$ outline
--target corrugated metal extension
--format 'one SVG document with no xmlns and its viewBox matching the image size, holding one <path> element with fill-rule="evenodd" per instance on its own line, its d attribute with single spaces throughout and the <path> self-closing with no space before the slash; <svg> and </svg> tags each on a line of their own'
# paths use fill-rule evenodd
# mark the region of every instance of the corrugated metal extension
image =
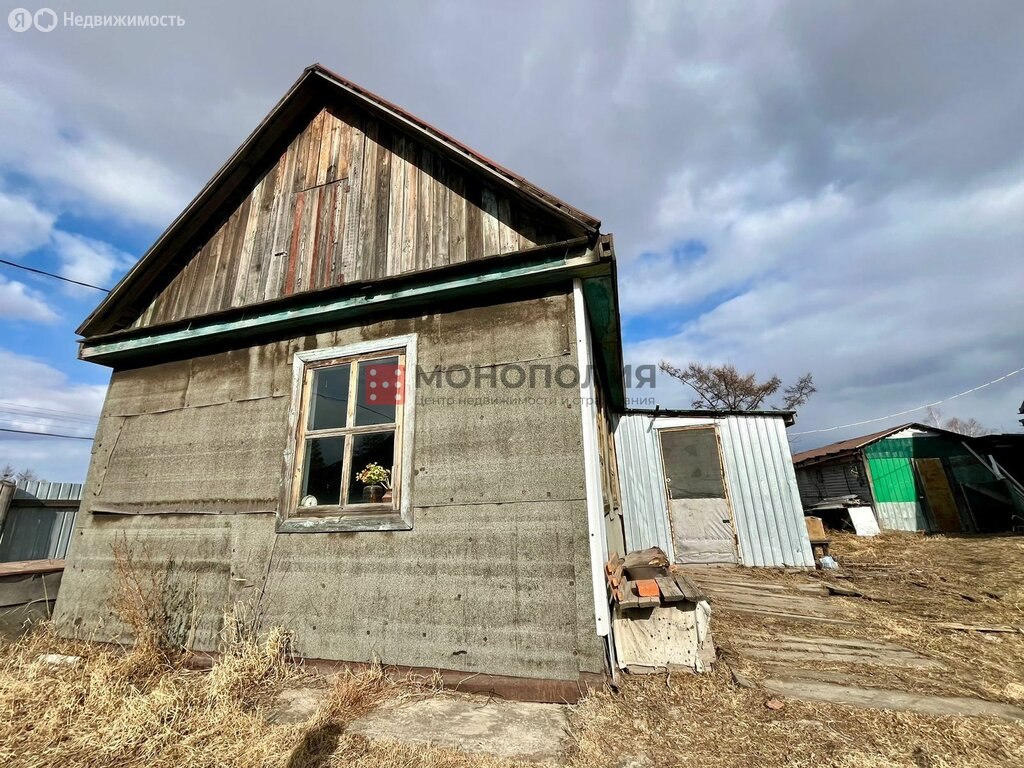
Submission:
<svg viewBox="0 0 1024 768">
<path fill-rule="evenodd" d="M 656 418 L 642 414 L 626 414 L 619 417 L 615 432 L 627 545 L 630 550 L 660 545 L 674 560 L 658 440 L 658 429 L 713 423 L 717 425 L 729 495 L 737 531 L 741 563 L 750 566 L 814 566 L 814 561 L 804 522 L 794 469 L 782 418 L 761 415 L 696 418 Z"/>
<path fill-rule="evenodd" d="M 23 481 L 18 483 L 14 495 L 0 531 L 0 562 L 45 559 L 65 559 L 81 497 L 82 485 L 77 483 L 51 483 L 43 481 Z M 66 505 L 38 505 L 39 501 L 67 501 Z"/>
<path fill-rule="evenodd" d="M 620 491 L 627 550 L 632 551 L 659 545 L 674 561 L 674 552 L 668 520 L 662 468 L 653 418 L 635 414 L 618 416 L 614 436 L 620 479 Z"/>
</svg>

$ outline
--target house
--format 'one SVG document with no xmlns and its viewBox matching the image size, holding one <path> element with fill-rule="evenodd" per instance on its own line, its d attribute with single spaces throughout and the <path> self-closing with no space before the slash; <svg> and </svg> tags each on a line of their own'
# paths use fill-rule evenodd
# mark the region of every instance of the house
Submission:
<svg viewBox="0 0 1024 768">
<path fill-rule="evenodd" d="M 683 564 L 733 563 L 747 566 L 814 567 L 814 559 L 804 519 L 785 429 L 795 421 L 792 411 L 649 411 L 633 410 L 618 416 L 614 427 L 626 551 L 656 546 L 665 551 L 672 562 Z"/>
<path fill-rule="evenodd" d="M 81 358 L 112 369 L 54 617 L 60 631 L 104 641 L 128 637 L 108 603 L 126 549 L 136 565 L 166 573 L 167 604 L 180 606 L 174 626 L 196 651 L 214 652 L 228 611 L 256 631 L 277 625 L 293 631 L 295 652 L 306 659 L 436 670 L 463 686 L 523 698 L 570 701 L 620 667 L 612 637 L 612 597 L 604 568 L 611 555 L 657 544 L 684 563 L 723 561 L 747 565 L 813 566 L 784 434 L 793 414 L 626 411 L 614 248 L 599 222 L 395 106 L 317 65 L 310 68 L 79 329 Z"/>
<path fill-rule="evenodd" d="M 243 610 L 257 629 L 281 624 L 294 632 L 295 651 L 306 659 L 382 663 L 450 672 L 466 684 L 527 698 L 576 699 L 582 687 L 609 674 L 609 608 L 604 576 L 607 531 L 619 525 L 610 490 L 610 412 L 624 405 L 613 243 L 597 221 L 388 102 L 315 64 L 309 68 L 197 196 L 80 327 L 80 357 L 112 369 L 55 618 L 60 631 L 109 641 L 125 633 L 106 603 L 115 578 L 115 543 L 123 541 L 138 562 L 168 570 L 168 588 L 194 608 L 188 633 L 198 651 L 215 651 L 225 611 Z"/>
<path fill-rule="evenodd" d="M 973 438 L 921 423 L 909 423 L 802 452 L 793 456 L 803 507 L 827 507 L 830 500 L 851 496 L 871 506 L 881 529 L 951 533 L 960 532 L 988 532 L 1012 530 L 1024 520 L 1024 501 L 1019 482 L 1008 473 L 1000 471 L 998 459 L 1012 466 L 1018 453 L 1011 452 L 1014 435 Z"/>
</svg>

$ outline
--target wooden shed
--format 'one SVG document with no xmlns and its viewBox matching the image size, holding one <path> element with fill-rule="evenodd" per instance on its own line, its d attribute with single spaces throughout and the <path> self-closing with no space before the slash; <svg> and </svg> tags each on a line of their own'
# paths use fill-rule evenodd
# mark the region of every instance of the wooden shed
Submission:
<svg viewBox="0 0 1024 768">
<path fill-rule="evenodd" d="M 575 700 L 583 683 L 608 674 L 608 599 L 602 570 L 617 524 L 608 412 L 624 406 L 613 245 L 599 222 L 400 109 L 317 65 L 309 69 L 79 329 L 81 358 L 113 369 L 55 614 L 63 632 L 111 640 L 124 632 L 105 601 L 115 575 L 113 545 L 122 538 L 147 567 L 169 569 L 169 589 L 185 592 L 198 607 L 190 633 L 198 650 L 215 650 L 225 611 L 244 610 L 261 629 L 280 624 L 294 631 L 296 650 L 306 658 L 391 664 L 458 672 L 458 678 L 530 698 Z"/>
<path fill-rule="evenodd" d="M 880 529 L 944 533 L 1005 531 L 1018 529 L 1024 519 L 1024 492 L 1019 481 L 996 461 L 995 454 L 1010 463 L 1000 452 L 1000 443 L 1012 443 L 1015 436 L 970 437 L 921 423 L 909 423 L 802 452 L 793 456 L 801 496 L 805 508 L 819 511 L 846 497 L 872 507 Z"/>
</svg>

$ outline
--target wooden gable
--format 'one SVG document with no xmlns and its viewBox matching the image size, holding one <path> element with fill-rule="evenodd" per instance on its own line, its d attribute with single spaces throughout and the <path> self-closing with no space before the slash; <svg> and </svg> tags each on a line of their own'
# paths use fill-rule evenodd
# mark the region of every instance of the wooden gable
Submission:
<svg viewBox="0 0 1024 768">
<path fill-rule="evenodd" d="M 415 136 L 352 104 L 335 104 L 321 109 L 296 135 L 239 204 L 215 220 L 214 232 L 186 256 L 180 255 L 164 279 L 155 283 L 151 300 L 127 327 L 143 328 L 350 283 L 427 270 L 576 237 L 581 232 L 524 198 L 513 195 Z"/>
</svg>

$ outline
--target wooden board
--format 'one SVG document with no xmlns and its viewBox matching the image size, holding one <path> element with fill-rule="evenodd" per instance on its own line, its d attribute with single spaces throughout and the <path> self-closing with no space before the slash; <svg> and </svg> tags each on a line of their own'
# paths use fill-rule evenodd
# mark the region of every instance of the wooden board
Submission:
<svg viewBox="0 0 1024 768">
<path fill-rule="evenodd" d="M 683 601 L 687 600 L 686 596 L 678 587 L 674 579 L 666 577 L 662 577 L 655 580 L 658 585 L 663 600 L 668 603 Z"/>
<path fill-rule="evenodd" d="M 895 690 L 855 687 L 828 682 L 782 678 L 770 678 L 764 681 L 764 687 L 774 693 L 801 699 L 878 709 L 916 712 L 936 716 L 952 715 L 971 716 L 986 716 L 1015 721 L 1024 721 L 1024 710 L 1016 706 L 965 697 L 952 697 L 918 694 Z"/>
<path fill-rule="evenodd" d="M 690 579 L 683 574 L 677 572 L 673 574 L 673 578 L 679 590 L 684 596 L 688 600 L 692 602 L 698 602 L 707 598 L 702 589 Z"/>
<path fill-rule="evenodd" d="M 944 532 L 959 532 L 962 528 L 959 512 L 941 459 L 931 458 L 922 458 L 913 460 L 923 485 L 929 509 L 939 531 Z"/>
<path fill-rule="evenodd" d="M 23 605 L 34 602 L 52 602 L 56 597 L 64 571 L 55 572 L 20 575 L 9 575 L 0 577 L 0 608 Z"/>
<path fill-rule="evenodd" d="M 321 110 L 276 158 L 268 158 L 268 167 L 245 198 L 169 268 L 167 276 L 154 287 L 154 295 L 130 327 L 145 327 L 344 284 L 446 266 L 452 263 L 512 252 L 570 238 L 577 234 L 539 208 L 487 185 L 484 181 L 416 139 L 383 124 L 358 109 L 339 105 Z"/>
</svg>

